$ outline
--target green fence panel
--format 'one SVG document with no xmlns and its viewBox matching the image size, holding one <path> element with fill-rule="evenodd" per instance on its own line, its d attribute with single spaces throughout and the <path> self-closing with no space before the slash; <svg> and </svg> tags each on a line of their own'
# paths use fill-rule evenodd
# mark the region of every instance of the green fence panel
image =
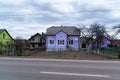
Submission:
<svg viewBox="0 0 120 80">
<path fill-rule="evenodd" d="M 106 48 L 102 50 L 101 49 L 101 53 L 105 56 L 116 57 L 117 57 L 117 53 L 116 48 Z"/>
</svg>

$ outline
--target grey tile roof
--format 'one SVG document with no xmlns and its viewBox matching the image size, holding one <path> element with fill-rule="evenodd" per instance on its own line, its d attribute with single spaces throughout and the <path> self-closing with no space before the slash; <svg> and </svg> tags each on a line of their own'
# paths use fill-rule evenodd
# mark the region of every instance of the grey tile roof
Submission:
<svg viewBox="0 0 120 80">
<path fill-rule="evenodd" d="M 80 29 L 74 26 L 53 26 L 49 28 L 48 27 L 46 34 L 47 35 L 56 35 L 56 33 L 60 32 L 58 31 L 63 31 L 64 32 L 68 35 L 80 35 Z"/>
</svg>

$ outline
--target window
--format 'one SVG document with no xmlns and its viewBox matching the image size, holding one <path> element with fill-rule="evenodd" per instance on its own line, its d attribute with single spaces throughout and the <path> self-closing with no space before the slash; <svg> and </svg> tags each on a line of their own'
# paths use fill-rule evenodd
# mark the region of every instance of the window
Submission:
<svg viewBox="0 0 120 80">
<path fill-rule="evenodd" d="M 54 40 L 50 40 L 50 44 L 53 45 L 54 44 Z"/>
<path fill-rule="evenodd" d="M 86 48 L 86 44 L 82 44 L 82 48 Z"/>
<path fill-rule="evenodd" d="M 32 45 L 33 49 L 35 46 L 33 43 Z"/>
<path fill-rule="evenodd" d="M 9 44 L 8 40 L 6 43 L 7 44 Z"/>
<path fill-rule="evenodd" d="M 64 45 L 64 40 L 58 40 L 58 45 Z"/>
<path fill-rule="evenodd" d="M 41 37 L 40 40 L 41 44 L 43 42 Z"/>
<path fill-rule="evenodd" d="M 3 38 L 5 38 L 5 34 L 3 34 Z"/>
<path fill-rule="evenodd" d="M 69 45 L 73 45 L 73 40 L 70 40 L 69 43 Z"/>
<path fill-rule="evenodd" d="M 42 38 L 38 38 L 38 42 L 42 43 Z"/>
<path fill-rule="evenodd" d="M 43 45 L 39 44 L 37 45 L 40 47 Z"/>
</svg>

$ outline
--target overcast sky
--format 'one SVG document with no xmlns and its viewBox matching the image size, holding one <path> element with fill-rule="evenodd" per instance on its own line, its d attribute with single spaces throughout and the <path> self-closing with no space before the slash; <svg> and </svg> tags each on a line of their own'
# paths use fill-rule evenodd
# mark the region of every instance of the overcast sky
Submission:
<svg viewBox="0 0 120 80">
<path fill-rule="evenodd" d="M 83 25 L 88 26 L 91 24 L 96 22 L 99 23 L 103 24 L 107 26 L 107 29 L 110 34 L 113 34 L 112 26 L 120 23 L 120 0 L 0 0 L 0 27 L 3 28 L 7 29 L 10 34 L 11 34 L 13 38 L 16 38 L 16 36 L 20 36 L 27 39 L 31 37 L 30 36 L 35 34 L 36 33 L 46 32 L 46 29 L 51 26 L 60 25 L 74 26 Z M 117 37 L 119 37 L 118 35 Z"/>
</svg>

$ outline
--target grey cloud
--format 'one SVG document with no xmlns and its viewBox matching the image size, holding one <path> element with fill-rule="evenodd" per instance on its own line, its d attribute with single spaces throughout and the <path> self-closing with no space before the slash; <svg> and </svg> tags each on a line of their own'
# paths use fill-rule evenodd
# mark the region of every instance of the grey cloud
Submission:
<svg viewBox="0 0 120 80">
<path fill-rule="evenodd" d="M 19 22 L 25 22 L 23 21 L 31 22 L 29 21 L 38 22 L 47 23 L 60 21 L 61 19 L 56 16 L 53 16 L 53 14 L 54 14 L 58 11 L 53 8 L 52 4 L 48 3 L 41 4 L 33 1 L 34 2 L 32 2 L 28 0 L 25 4 L 20 6 L 21 5 L 18 6 L 4 5 L 1 6 L 7 10 L 5 11 L 0 13 L 1 20 L 9 20 L 7 19 L 11 20 L 9 19 Z M 29 6 L 33 8 L 35 13 L 19 13 L 19 10 L 24 9 L 25 6 Z M 9 10 L 10 9 L 12 10 Z"/>
<path fill-rule="evenodd" d="M 53 24 L 51 25 L 62 25 L 60 24 L 67 25 L 75 25 L 79 24 L 79 23 L 83 25 L 86 24 L 88 25 L 94 22 L 98 22 L 105 24 L 112 24 L 119 23 L 120 19 L 118 17 L 117 19 L 115 18 L 109 17 L 111 16 L 109 11 L 105 12 L 94 12 L 95 11 L 100 11 L 109 10 L 112 8 L 109 8 L 103 5 L 93 5 L 89 3 L 85 3 L 84 1 L 78 2 L 73 1 L 70 5 L 74 8 L 74 12 L 72 13 L 71 11 L 67 12 L 61 11 L 60 13 L 60 10 L 55 8 L 53 3 L 44 2 L 44 3 L 37 2 L 37 0 L 25 0 L 24 3 L 23 3 L 16 5 L 10 4 L 6 4 L 0 3 L 0 25 L 3 21 L 5 25 L 11 26 L 14 28 L 8 28 L 8 29 L 12 34 L 13 35 L 20 35 L 24 36 L 24 34 L 28 37 L 36 32 L 40 32 L 44 30 L 49 27 L 51 27 L 47 25 Z M 43 24 L 47 26 L 48 27 L 45 27 L 44 29 Z M 27 10 L 25 11 L 21 11 L 23 10 Z M 30 13 L 29 11 L 30 9 L 31 11 Z M 89 12 L 89 11 L 93 11 L 93 12 Z M 27 11 L 28 10 L 28 13 Z M 32 24 L 34 25 L 31 25 Z"/>
<path fill-rule="evenodd" d="M 103 5 L 104 6 L 100 5 L 102 6 L 98 5 L 99 6 L 95 5 L 92 5 L 88 3 L 80 3 L 82 4 L 75 3 L 71 3 L 73 6 L 76 12 L 79 12 L 74 14 L 77 14 L 79 16 L 75 19 L 79 21 L 94 20 L 94 22 L 99 22 L 105 24 L 113 24 L 115 22 L 120 21 L 116 19 L 112 19 L 110 13 L 111 13 L 110 9 L 111 10 L 110 8 L 106 7 Z"/>
<path fill-rule="evenodd" d="M 36 10 L 39 12 L 37 13 L 41 12 L 39 13 L 44 12 L 51 12 L 54 13 L 59 11 L 55 9 L 54 9 L 53 5 L 55 5 L 47 2 L 45 3 L 39 3 L 36 1 L 30 0 L 32 1 L 27 1 L 27 3 L 26 4 L 32 7 Z"/>
</svg>

